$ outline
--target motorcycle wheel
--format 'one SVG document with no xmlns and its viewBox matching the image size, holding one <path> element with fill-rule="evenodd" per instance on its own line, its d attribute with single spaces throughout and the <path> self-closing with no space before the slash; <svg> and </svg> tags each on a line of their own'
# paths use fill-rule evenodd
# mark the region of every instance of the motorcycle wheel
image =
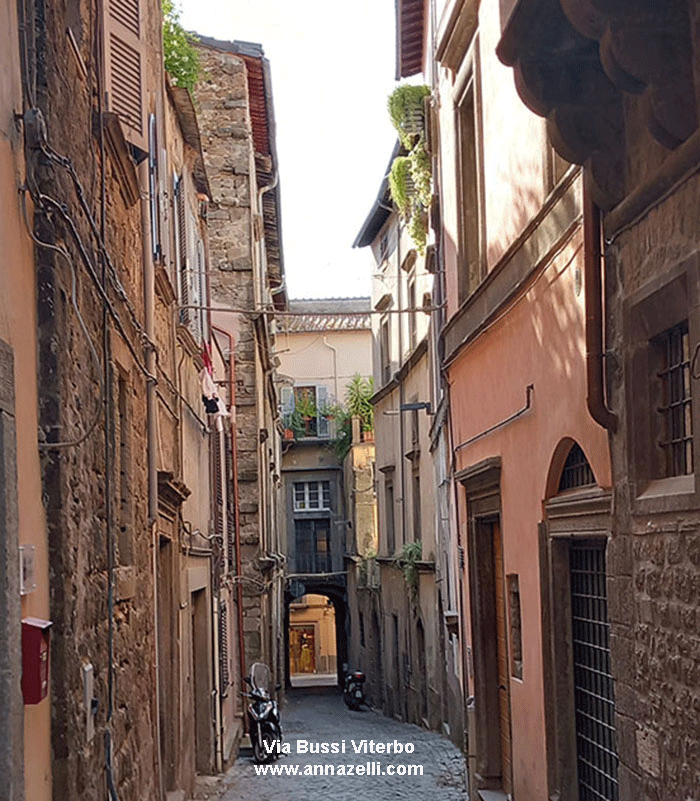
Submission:
<svg viewBox="0 0 700 801">
<path fill-rule="evenodd" d="M 264 732 L 259 740 L 256 739 L 253 746 L 253 753 L 255 764 L 264 764 L 273 761 L 275 757 L 274 738 L 270 732 Z"/>
</svg>

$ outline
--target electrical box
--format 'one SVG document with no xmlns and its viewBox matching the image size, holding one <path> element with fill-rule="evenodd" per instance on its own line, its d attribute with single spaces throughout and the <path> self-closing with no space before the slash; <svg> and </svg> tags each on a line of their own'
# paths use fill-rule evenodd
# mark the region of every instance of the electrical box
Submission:
<svg viewBox="0 0 700 801">
<path fill-rule="evenodd" d="M 22 689 L 25 705 L 38 704 L 48 695 L 49 675 L 50 633 L 51 621 L 30 617 L 22 620 Z"/>
</svg>

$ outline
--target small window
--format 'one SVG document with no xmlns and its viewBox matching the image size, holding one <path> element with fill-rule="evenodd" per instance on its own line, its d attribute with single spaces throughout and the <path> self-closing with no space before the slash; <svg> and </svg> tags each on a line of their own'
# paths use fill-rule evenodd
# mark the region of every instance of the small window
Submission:
<svg viewBox="0 0 700 801">
<path fill-rule="evenodd" d="M 415 274 L 410 279 L 408 285 L 408 304 L 409 347 L 412 352 L 417 344 L 417 337 L 416 286 Z"/>
<path fill-rule="evenodd" d="M 294 485 L 294 511 L 303 511 L 330 510 L 331 506 L 330 481 L 315 482 L 296 482 Z"/>
<path fill-rule="evenodd" d="M 385 475 L 384 485 L 385 493 L 385 510 L 387 555 L 393 555 L 395 550 L 395 526 L 394 493 L 393 470 L 392 473 Z"/>
<path fill-rule="evenodd" d="M 384 318 L 381 323 L 380 332 L 380 353 L 381 375 L 382 384 L 387 384 L 391 378 L 391 363 L 390 340 L 390 335 L 389 322 L 388 318 Z"/>
<path fill-rule="evenodd" d="M 686 475 L 693 473 L 692 412 L 690 381 L 690 349 L 687 319 L 655 338 L 652 343 L 659 356 L 660 369 L 657 374 L 660 403 L 656 414 L 658 438 L 657 443 L 663 455 L 661 462 L 662 468 L 662 477 L 672 477 Z"/>
<path fill-rule="evenodd" d="M 559 492 L 575 489 L 596 484 L 594 475 L 589 463 L 583 451 L 577 443 L 574 443 L 570 450 L 563 468 L 558 489 Z"/>
</svg>

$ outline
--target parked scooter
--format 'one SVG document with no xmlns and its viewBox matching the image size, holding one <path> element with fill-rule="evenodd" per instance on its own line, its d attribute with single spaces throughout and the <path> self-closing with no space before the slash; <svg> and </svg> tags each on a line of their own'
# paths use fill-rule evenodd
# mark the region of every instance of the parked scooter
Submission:
<svg viewBox="0 0 700 801">
<path fill-rule="evenodd" d="M 257 764 L 268 763 L 278 758 L 281 752 L 282 736 L 278 703 L 270 697 L 271 674 L 268 666 L 262 663 L 254 663 L 251 668 L 251 675 L 243 679 L 251 688 L 250 693 L 243 694 L 248 700 L 247 719 L 254 759 Z"/>
<path fill-rule="evenodd" d="M 351 671 L 346 675 L 343 697 L 346 704 L 351 710 L 359 710 L 362 705 L 367 703 L 363 687 L 366 680 L 365 674 L 360 671 Z"/>
</svg>

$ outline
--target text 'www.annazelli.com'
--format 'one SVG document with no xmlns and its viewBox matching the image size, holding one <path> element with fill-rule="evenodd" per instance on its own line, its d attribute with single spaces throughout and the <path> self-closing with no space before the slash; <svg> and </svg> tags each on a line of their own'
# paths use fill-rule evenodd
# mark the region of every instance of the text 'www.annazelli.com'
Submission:
<svg viewBox="0 0 700 801">
<path fill-rule="evenodd" d="M 285 765 L 255 764 L 256 775 L 289 776 L 307 777 L 314 776 L 423 776 L 423 765 L 390 764 L 384 765 L 378 761 L 361 764 L 343 764 L 339 765 L 329 764 Z"/>
</svg>

